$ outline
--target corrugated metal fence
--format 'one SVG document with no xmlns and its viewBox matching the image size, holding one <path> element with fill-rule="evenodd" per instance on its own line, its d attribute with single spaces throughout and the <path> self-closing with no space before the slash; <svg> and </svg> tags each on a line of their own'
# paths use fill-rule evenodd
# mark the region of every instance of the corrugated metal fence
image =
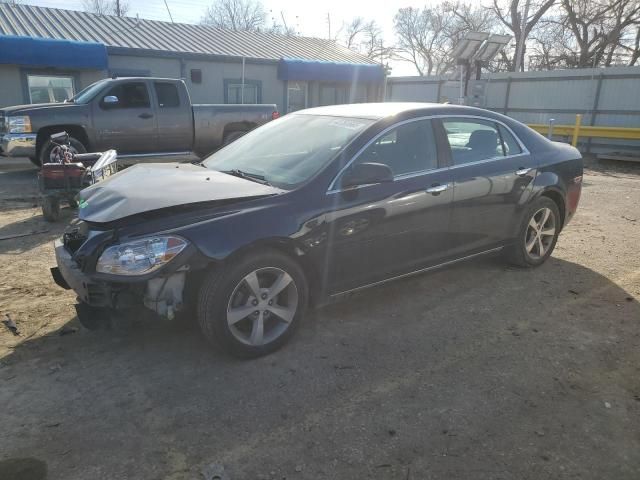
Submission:
<svg viewBox="0 0 640 480">
<path fill-rule="evenodd" d="M 622 127 L 640 127 L 640 67 L 617 67 L 602 69 L 581 69 L 538 72 L 485 74 L 480 81 L 470 80 L 467 91 L 467 104 L 490 109 L 510 116 L 525 123 L 532 124 L 548 123 L 552 119 L 558 124 L 574 124 L 576 114 L 582 114 L 582 125 Z M 457 102 L 459 95 L 459 81 L 453 77 L 390 77 L 387 82 L 386 97 L 388 101 Z M 595 152 L 618 150 L 640 150 L 640 142 L 629 140 L 594 139 L 581 141 L 581 148 Z"/>
</svg>

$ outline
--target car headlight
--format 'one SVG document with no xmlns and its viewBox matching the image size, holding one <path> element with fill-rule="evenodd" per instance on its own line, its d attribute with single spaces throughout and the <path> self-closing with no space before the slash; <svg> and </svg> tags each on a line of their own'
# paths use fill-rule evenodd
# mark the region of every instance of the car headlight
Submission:
<svg viewBox="0 0 640 480">
<path fill-rule="evenodd" d="M 9 133 L 32 133 L 31 121 L 29 116 L 11 116 L 7 118 L 7 128 Z"/>
<path fill-rule="evenodd" d="M 110 274 L 131 276 L 147 274 L 156 270 L 169 262 L 187 246 L 188 242 L 180 237 L 172 236 L 158 236 L 145 238 L 127 243 L 110 246 L 103 252 L 98 261 L 96 267 L 97 272 Z"/>
</svg>

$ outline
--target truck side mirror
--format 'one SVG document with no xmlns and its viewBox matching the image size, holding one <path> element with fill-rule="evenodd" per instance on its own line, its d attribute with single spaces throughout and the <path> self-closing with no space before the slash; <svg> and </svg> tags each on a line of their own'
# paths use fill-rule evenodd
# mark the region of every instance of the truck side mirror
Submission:
<svg viewBox="0 0 640 480">
<path fill-rule="evenodd" d="M 104 106 L 108 107 L 112 107 L 118 105 L 119 101 L 118 97 L 114 95 L 109 95 L 104 97 L 102 102 Z"/>
</svg>

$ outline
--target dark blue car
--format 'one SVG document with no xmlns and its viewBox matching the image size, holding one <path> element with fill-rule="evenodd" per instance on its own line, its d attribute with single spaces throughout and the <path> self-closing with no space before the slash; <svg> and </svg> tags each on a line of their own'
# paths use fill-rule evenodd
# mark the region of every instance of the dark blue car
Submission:
<svg viewBox="0 0 640 480">
<path fill-rule="evenodd" d="M 56 244 L 57 267 L 52 270 L 58 285 L 77 291 L 79 319 L 91 327 L 115 311 L 145 307 L 171 319 L 182 314 L 196 316 L 206 338 L 235 355 L 249 357 L 273 352 L 291 337 L 307 308 L 339 295 L 500 250 L 508 261 L 523 268 L 541 265 L 552 253 L 560 231 L 575 214 L 581 191 L 582 159 L 575 147 L 550 141 L 519 122 L 502 115 L 470 107 L 430 104 L 381 103 L 322 107 L 292 113 L 252 131 L 199 164 L 139 164 L 81 192 L 79 218 Z"/>
</svg>

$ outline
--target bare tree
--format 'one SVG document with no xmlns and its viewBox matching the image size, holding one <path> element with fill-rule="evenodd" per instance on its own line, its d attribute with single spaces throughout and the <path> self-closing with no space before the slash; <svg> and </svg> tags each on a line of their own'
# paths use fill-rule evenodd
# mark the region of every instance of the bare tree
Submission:
<svg viewBox="0 0 640 480">
<path fill-rule="evenodd" d="M 388 60 L 393 54 L 393 48 L 385 44 L 382 29 L 375 20 L 366 21 L 363 17 L 356 17 L 349 22 L 343 25 L 339 31 L 341 34 L 337 40 L 341 42 L 348 48 L 363 54 L 371 59 L 382 63 L 386 57 Z"/>
<path fill-rule="evenodd" d="M 454 66 L 455 60 L 451 56 L 451 52 L 457 43 L 470 31 L 490 31 L 497 22 L 491 11 L 470 3 L 454 2 L 445 2 L 437 7 L 426 7 L 419 9 L 411 7 L 399 9 L 394 19 L 394 28 L 397 38 L 397 58 L 411 62 L 415 67 L 419 75 L 442 74 L 450 70 Z"/>
<path fill-rule="evenodd" d="M 366 28 L 366 23 L 363 17 L 356 17 L 345 25 L 344 43 L 347 48 L 356 48 L 359 37 L 365 32 Z"/>
<path fill-rule="evenodd" d="M 83 0 L 83 6 L 85 11 L 100 15 L 112 15 L 120 17 L 126 16 L 129 10 L 129 5 L 127 2 L 120 0 Z"/>
<path fill-rule="evenodd" d="M 529 6 L 527 17 L 523 23 L 522 11 L 523 6 L 520 0 L 509 0 L 505 1 L 497 0 L 493 0 L 493 4 L 491 8 L 496 16 L 500 21 L 513 35 L 517 42 L 523 37 L 523 47 L 520 53 L 521 58 L 520 60 L 521 70 L 524 70 L 524 61 L 526 49 L 526 41 L 535 27 L 554 4 L 557 0 L 531 0 Z M 517 62 L 513 59 L 509 58 L 507 53 L 504 49 L 501 54 L 503 60 L 509 64 L 509 69 L 513 71 Z"/>
<path fill-rule="evenodd" d="M 265 27 L 265 30 L 272 33 L 288 36 L 296 36 L 300 34 L 296 28 L 298 26 L 288 21 L 284 12 L 280 11 L 278 16 L 274 15 L 274 11 L 270 11 L 271 19 L 271 24 L 269 27 Z M 298 17 L 296 16 L 296 22 Z"/>
<path fill-rule="evenodd" d="M 202 24 L 210 25 L 215 27 L 236 30 L 256 31 L 265 29 L 266 25 L 266 13 L 262 3 L 258 0 L 216 0 L 207 9 L 201 21 Z"/>
<path fill-rule="evenodd" d="M 638 34 L 637 27 L 640 23 L 640 3 L 636 0 L 562 0 L 563 15 L 562 24 L 573 36 L 564 46 L 560 58 L 567 67 L 581 68 L 599 66 L 610 66 L 617 57 L 630 56 L 629 63 L 634 64 L 638 58 Z"/>
</svg>

